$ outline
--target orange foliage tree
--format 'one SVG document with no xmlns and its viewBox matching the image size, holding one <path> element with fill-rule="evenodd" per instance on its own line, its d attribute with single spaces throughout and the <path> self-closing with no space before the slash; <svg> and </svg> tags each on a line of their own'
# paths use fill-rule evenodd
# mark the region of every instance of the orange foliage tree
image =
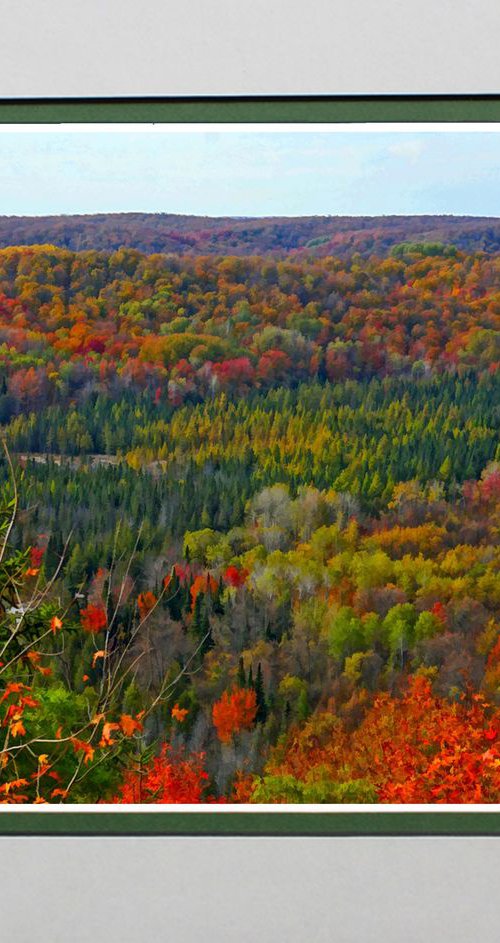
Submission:
<svg viewBox="0 0 500 943">
<path fill-rule="evenodd" d="M 134 803 L 182 803 L 191 804 L 212 801 L 207 793 L 208 785 L 208 775 L 203 767 L 203 754 L 194 754 L 189 756 L 175 755 L 169 745 L 164 745 L 160 754 L 145 766 L 138 764 L 128 771 L 117 795 L 112 799 L 113 803 L 123 804 Z"/>
<path fill-rule="evenodd" d="M 190 591 L 192 606 L 193 611 L 199 594 L 214 594 L 217 592 L 218 584 L 214 577 L 208 572 L 196 576 L 191 586 Z"/>
<path fill-rule="evenodd" d="M 251 728 L 256 716 L 257 709 L 256 694 L 254 689 L 246 689 L 238 688 L 231 692 L 225 691 L 219 701 L 214 704 L 212 710 L 212 718 L 219 740 L 224 743 L 230 742 L 231 738 L 242 730 Z"/>
<path fill-rule="evenodd" d="M 350 734 L 338 717 L 328 712 L 319 713 L 310 719 L 301 730 L 292 732 L 284 751 L 277 750 L 266 767 L 264 779 L 280 777 L 284 781 L 302 783 L 326 779 L 333 783 L 364 782 L 374 785 L 379 803 L 487 803 L 500 801 L 500 710 L 490 705 L 481 694 L 464 695 L 457 702 L 433 695 L 431 681 L 423 675 L 411 677 L 403 697 L 395 697 L 385 692 L 377 696 L 357 729 Z M 256 801 L 251 796 L 262 795 L 261 783 L 256 779 L 251 787 L 246 779 L 237 786 L 240 801 Z"/>
<path fill-rule="evenodd" d="M 372 780 L 376 785 L 380 802 L 413 803 L 465 803 L 498 802 L 500 797 L 500 711 L 491 707 L 481 694 L 466 696 L 456 703 L 433 695 L 430 681 L 421 675 L 410 680 L 407 691 L 400 700 L 385 693 L 379 696 L 351 741 L 347 759 L 355 772 Z"/>
<path fill-rule="evenodd" d="M 150 591 L 139 594 L 137 601 L 138 608 L 141 620 L 144 620 L 151 611 L 155 608 L 157 601 L 156 596 Z"/>
</svg>

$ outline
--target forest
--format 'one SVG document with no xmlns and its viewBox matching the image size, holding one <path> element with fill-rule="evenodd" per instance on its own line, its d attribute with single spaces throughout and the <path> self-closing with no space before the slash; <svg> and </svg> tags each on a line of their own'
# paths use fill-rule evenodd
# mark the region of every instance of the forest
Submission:
<svg viewBox="0 0 500 943">
<path fill-rule="evenodd" d="M 500 801 L 500 225 L 498 221 L 447 217 L 313 218 L 290 220 L 226 220 L 125 214 L 120 216 L 0 219 L 0 363 L 0 487 L 0 801 L 8 803 L 468 803 Z"/>
<path fill-rule="evenodd" d="M 105 213 L 89 215 L 39 216 L 32 217 L 0 216 L 0 246 L 48 244 L 76 251 L 97 250 L 112 252 L 124 248 L 133 248 L 145 253 L 172 253 L 186 255 L 269 255 L 282 258 L 289 254 L 336 256 L 347 260 L 356 251 L 366 257 L 373 255 L 384 257 L 396 246 L 406 241 L 427 243 L 435 242 L 454 245 L 463 250 L 495 252 L 500 251 L 500 223 L 498 218 L 463 216 L 354 216 L 264 217 L 208 217 L 155 213 Z"/>
</svg>

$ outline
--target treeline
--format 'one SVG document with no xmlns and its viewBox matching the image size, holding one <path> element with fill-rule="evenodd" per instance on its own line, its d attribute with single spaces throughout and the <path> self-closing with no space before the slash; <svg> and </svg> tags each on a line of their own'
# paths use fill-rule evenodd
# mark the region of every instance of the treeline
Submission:
<svg viewBox="0 0 500 943">
<path fill-rule="evenodd" d="M 337 216 L 245 218 L 239 219 L 228 217 L 215 218 L 166 214 L 125 213 L 69 216 L 21 217 L 0 217 L 0 246 L 51 244 L 74 251 L 95 250 L 111 252 L 127 246 L 149 254 L 158 253 L 240 255 L 274 254 L 278 256 L 297 251 L 335 255 L 345 258 L 355 253 L 386 255 L 393 246 L 405 241 L 416 243 L 452 243 L 464 250 L 496 252 L 500 250 L 500 224 L 497 218 L 437 216 L 341 217 Z"/>
</svg>

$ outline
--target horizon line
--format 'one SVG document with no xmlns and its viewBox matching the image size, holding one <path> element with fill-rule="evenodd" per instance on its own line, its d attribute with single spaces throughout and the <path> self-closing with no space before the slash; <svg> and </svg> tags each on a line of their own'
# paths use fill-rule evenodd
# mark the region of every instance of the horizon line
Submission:
<svg viewBox="0 0 500 943">
<path fill-rule="evenodd" d="M 482 214 L 438 212 L 400 213 L 395 212 L 381 213 L 335 213 L 265 214 L 247 215 L 226 213 L 214 214 L 183 212 L 174 212 L 166 210 L 131 210 L 109 210 L 37 213 L 0 213 L 0 219 L 46 219 L 82 217 L 92 218 L 102 216 L 167 216 L 183 218 L 214 220 L 222 220 L 227 219 L 236 221 L 275 220 L 326 219 L 401 219 L 440 218 L 455 220 L 500 221 L 500 215 L 487 216 Z"/>
</svg>

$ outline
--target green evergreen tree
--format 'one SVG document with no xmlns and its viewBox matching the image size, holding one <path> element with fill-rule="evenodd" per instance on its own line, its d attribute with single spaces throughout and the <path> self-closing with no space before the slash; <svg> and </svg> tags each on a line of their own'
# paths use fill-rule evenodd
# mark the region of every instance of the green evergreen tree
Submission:
<svg viewBox="0 0 500 943">
<path fill-rule="evenodd" d="M 256 702 L 257 706 L 256 719 L 256 723 L 265 723 L 268 714 L 268 710 L 265 696 L 263 678 L 261 663 L 259 661 L 258 665 L 256 678 L 254 688 L 256 695 Z"/>
<path fill-rule="evenodd" d="M 246 687 L 246 676 L 243 657 L 240 657 L 238 666 L 238 670 L 237 679 L 238 687 L 242 688 L 242 689 Z"/>
</svg>

